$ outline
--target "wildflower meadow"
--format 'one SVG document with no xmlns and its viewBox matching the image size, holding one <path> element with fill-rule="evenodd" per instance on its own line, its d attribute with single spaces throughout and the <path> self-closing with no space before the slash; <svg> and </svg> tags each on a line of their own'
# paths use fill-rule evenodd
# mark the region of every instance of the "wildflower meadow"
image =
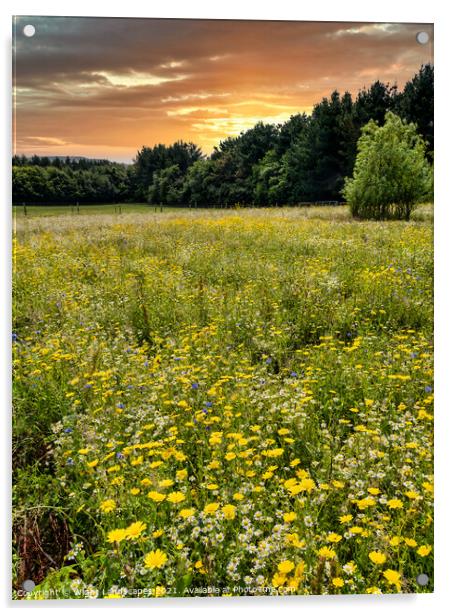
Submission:
<svg viewBox="0 0 452 616">
<path fill-rule="evenodd" d="M 18 596 L 24 579 L 37 583 L 27 598 L 92 598 L 432 592 L 433 586 L 433 214 L 430 205 L 419 208 L 409 221 L 354 221 L 344 206 L 213 210 L 197 210 L 16 217 L 14 245 L 13 354 L 14 596 Z M 429 577 L 425 587 L 416 580 L 421 572 Z"/>
</svg>

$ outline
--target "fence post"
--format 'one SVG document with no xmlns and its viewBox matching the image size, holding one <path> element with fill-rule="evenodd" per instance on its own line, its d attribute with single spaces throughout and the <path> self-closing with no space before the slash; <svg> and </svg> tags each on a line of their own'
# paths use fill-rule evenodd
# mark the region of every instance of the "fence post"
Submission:
<svg viewBox="0 0 452 616">
<path fill-rule="evenodd" d="M 24 213 L 25 217 L 27 214 L 27 208 L 25 203 L 23 203 Z"/>
</svg>

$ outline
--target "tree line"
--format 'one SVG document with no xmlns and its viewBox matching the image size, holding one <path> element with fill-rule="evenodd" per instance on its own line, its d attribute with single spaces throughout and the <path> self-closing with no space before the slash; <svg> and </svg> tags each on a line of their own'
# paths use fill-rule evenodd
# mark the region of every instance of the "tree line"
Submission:
<svg viewBox="0 0 452 616">
<path fill-rule="evenodd" d="M 299 113 L 291 116 L 286 122 L 276 125 L 259 122 L 252 128 L 235 137 L 229 137 L 220 142 L 208 158 L 195 143 L 179 141 L 169 146 L 161 144 L 152 147 L 142 146 L 132 165 L 80 158 L 14 156 L 13 161 L 13 204 L 53 204 L 134 202 L 197 207 L 245 205 L 278 205 L 333 200 L 340 200 L 346 178 L 352 175 L 357 153 L 357 144 L 363 127 L 371 120 L 381 127 L 388 111 L 415 125 L 418 133 L 426 143 L 427 156 L 433 158 L 433 93 L 434 71 L 432 64 L 423 65 L 401 92 L 396 86 L 376 81 L 370 87 L 360 90 L 354 100 L 348 91 L 341 96 L 337 90 L 314 106 L 312 114 Z"/>
</svg>

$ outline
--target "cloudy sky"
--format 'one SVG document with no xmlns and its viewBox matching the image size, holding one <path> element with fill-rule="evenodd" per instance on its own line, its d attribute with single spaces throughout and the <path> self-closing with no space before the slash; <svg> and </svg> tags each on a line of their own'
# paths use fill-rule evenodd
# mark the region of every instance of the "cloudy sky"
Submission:
<svg viewBox="0 0 452 616">
<path fill-rule="evenodd" d="M 141 146 L 172 142 L 178 139 L 193 140 L 208 154 L 220 140 L 250 127 L 259 121 L 278 123 L 301 111 L 310 112 L 313 105 L 334 90 L 355 92 L 378 79 L 403 86 L 423 63 L 432 62 L 432 44 L 419 45 L 415 34 L 425 30 L 433 40 L 433 25 L 387 24 L 146 19 L 40 17 L 16 17 L 14 25 L 13 71 L 15 82 L 15 149 L 17 153 L 48 155 L 81 155 L 130 162 Z M 25 24 L 35 25 L 35 35 L 29 39 L 23 32 Z"/>
</svg>

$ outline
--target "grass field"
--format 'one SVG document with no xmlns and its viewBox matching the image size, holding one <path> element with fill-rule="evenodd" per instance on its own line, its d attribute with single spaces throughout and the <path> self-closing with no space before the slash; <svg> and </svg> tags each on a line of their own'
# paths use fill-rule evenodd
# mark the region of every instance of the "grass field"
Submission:
<svg viewBox="0 0 452 616">
<path fill-rule="evenodd" d="M 39 583 L 32 597 L 97 597 L 193 595 L 295 594 L 429 592 L 433 590 L 433 383 L 432 360 L 433 314 L 433 210 L 426 205 L 408 222 L 355 222 L 344 208 L 293 208 L 202 211 L 129 212 L 92 215 L 16 216 L 14 295 L 14 581 L 16 590 L 27 577 Z M 419 572 L 430 576 L 427 587 L 415 582 Z"/>
<path fill-rule="evenodd" d="M 24 217 L 49 216 L 54 216 L 69 215 L 73 216 L 91 214 L 107 214 L 146 213 L 153 213 L 163 211 L 175 211 L 182 208 L 173 208 L 149 205 L 150 204 L 136 204 L 124 203 L 122 204 L 77 205 L 43 205 L 13 206 L 13 216 L 17 218 Z"/>
</svg>

